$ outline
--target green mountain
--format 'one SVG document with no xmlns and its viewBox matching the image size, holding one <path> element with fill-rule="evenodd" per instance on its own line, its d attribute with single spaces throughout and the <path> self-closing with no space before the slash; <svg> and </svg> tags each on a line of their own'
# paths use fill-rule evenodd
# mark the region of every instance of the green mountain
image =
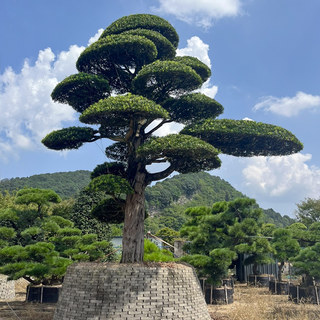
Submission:
<svg viewBox="0 0 320 320">
<path fill-rule="evenodd" d="M 153 186 L 146 189 L 146 197 L 149 217 L 146 221 L 146 229 L 155 232 L 160 228 L 165 227 L 169 227 L 173 229 L 178 230 L 186 220 L 184 212 L 187 208 L 197 206 L 212 206 L 214 202 L 227 200 L 232 200 L 246 196 L 234 188 L 226 181 L 216 176 L 213 176 L 205 172 L 198 172 L 200 173 L 182 174 L 176 175 L 163 181 L 159 182 Z M 281 214 L 276 212 L 272 209 L 264 210 L 265 215 L 264 219 L 266 223 L 273 223 L 279 227 L 284 227 L 293 223 L 294 220 L 287 216 L 282 217 Z"/>
<path fill-rule="evenodd" d="M 146 199 L 149 217 L 146 221 L 146 229 L 155 232 L 165 226 L 178 230 L 186 220 L 184 213 L 186 208 L 196 206 L 212 206 L 213 202 L 233 200 L 240 197 L 245 197 L 245 195 L 235 189 L 226 181 L 216 176 L 213 176 L 205 172 L 180 174 L 157 183 L 146 189 Z M 0 181 L 0 192 L 8 191 L 11 193 L 25 187 L 30 187 L 47 189 L 51 189 L 58 193 L 64 199 L 73 197 L 89 183 L 90 179 L 90 171 L 81 170 L 72 172 L 61 172 L 49 174 L 41 174 L 23 178 L 4 179 Z M 269 223 L 274 223 L 279 227 L 283 227 L 291 224 L 295 221 L 287 216 L 282 216 L 270 208 L 265 211 L 265 221 Z"/>
<path fill-rule="evenodd" d="M 205 172 L 201 172 L 197 173 L 183 174 L 176 175 L 163 181 L 157 183 L 153 186 L 146 188 L 146 199 L 150 212 L 162 210 L 177 204 L 186 208 L 194 206 L 211 206 L 214 202 L 227 200 L 226 201 L 245 196 L 234 188 L 226 181 L 216 176 L 213 176 Z"/>
<path fill-rule="evenodd" d="M 51 189 L 55 191 L 61 198 L 66 199 L 74 196 L 90 182 L 90 171 L 80 170 L 79 171 L 69 172 L 61 172 L 49 174 L 50 173 L 44 174 L 35 175 L 28 177 L 20 178 L 4 179 L 0 181 L 0 192 L 8 191 L 11 193 L 17 190 L 21 189 L 25 187 L 29 187 L 47 189 Z"/>
<path fill-rule="evenodd" d="M 265 222 L 274 224 L 278 227 L 284 227 L 288 226 L 292 224 L 297 221 L 295 219 L 291 218 L 287 215 L 282 216 L 281 214 L 277 212 L 270 208 L 268 209 L 263 209 L 265 216 Z"/>
</svg>

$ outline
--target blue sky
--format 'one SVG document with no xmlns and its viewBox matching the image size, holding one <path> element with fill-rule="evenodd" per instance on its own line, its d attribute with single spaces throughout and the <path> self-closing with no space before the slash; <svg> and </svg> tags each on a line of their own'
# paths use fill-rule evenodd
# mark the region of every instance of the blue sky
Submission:
<svg viewBox="0 0 320 320">
<path fill-rule="evenodd" d="M 262 208 L 273 208 L 281 213 L 293 216 L 296 205 L 307 197 L 318 198 L 320 193 L 320 152 L 319 147 L 320 81 L 319 0 L 140 0 L 93 0 L 89 1 L 79 0 L 0 0 L 0 40 L 2 44 L 0 54 L 0 179 L 63 171 L 72 171 L 80 169 L 92 170 L 96 165 L 105 161 L 103 150 L 108 142 L 89 144 L 76 151 L 58 152 L 47 150 L 39 141 L 50 131 L 77 123 L 75 113 L 69 106 L 52 103 L 50 93 L 57 83 L 76 71 L 75 61 L 84 48 L 98 38 L 99 32 L 121 16 L 139 13 L 157 14 L 168 20 L 176 29 L 180 37 L 178 55 L 195 55 L 212 67 L 212 77 L 202 90 L 225 106 L 225 112 L 220 118 L 242 119 L 247 118 L 281 126 L 293 132 L 304 144 L 304 149 L 300 154 L 284 157 L 251 158 L 247 159 L 222 156 L 223 166 L 211 173 L 223 178 L 248 196 L 256 199 Z M 176 126 L 170 126 L 162 134 L 176 130 Z"/>
</svg>

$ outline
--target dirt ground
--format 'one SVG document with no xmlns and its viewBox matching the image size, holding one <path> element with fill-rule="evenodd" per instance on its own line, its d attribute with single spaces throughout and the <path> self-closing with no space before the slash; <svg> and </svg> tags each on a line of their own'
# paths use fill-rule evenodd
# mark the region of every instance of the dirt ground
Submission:
<svg viewBox="0 0 320 320">
<path fill-rule="evenodd" d="M 252 287 L 241 284 L 235 286 L 234 303 L 227 305 L 208 305 L 209 312 L 213 320 L 320 320 L 320 306 L 308 304 L 295 304 L 288 300 L 288 296 L 271 295 L 266 288 L 258 288 Z M 0 320 L 52 320 L 56 304 L 25 303 L 25 295 L 27 283 L 26 281 L 21 280 L 16 283 L 16 298 L 11 301 L 0 301 Z"/>
<path fill-rule="evenodd" d="M 22 279 L 16 281 L 15 286 L 16 295 L 14 299 L 7 301 L 0 300 L 0 320 L 52 320 L 56 304 L 49 304 L 29 303 L 25 302 L 26 294 L 26 289 L 28 282 Z"/>
<path fill-rule="evenodd" d="M 208 308 L 212 319 L 217 320 L 297 320 L 320 320 L 320 306 L 304 303 L 306 304 L 296 304 L 288 300 L 288 296 L 284 295 L 274 295 L 270 294 L 267 288 L 257 288 L 241 284 L 240 285 L 236 285 L 234 295 L 234 303 L 227 305 L 209 305 Z"/>
</svg>

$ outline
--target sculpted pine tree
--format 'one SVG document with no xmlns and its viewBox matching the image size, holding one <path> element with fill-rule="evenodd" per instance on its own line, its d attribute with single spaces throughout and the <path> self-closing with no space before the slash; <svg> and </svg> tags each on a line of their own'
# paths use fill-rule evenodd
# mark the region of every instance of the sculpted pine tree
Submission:
<svg viewBox="0 0 320 320">
<path fill-rule="evenodd" d="M 114 143 L 105 149 L 107 158 L 116 161 L 98 165 L 89 189 L 103 191 L 109 196 L 94 211 L 95 215 L 105 221 L 117 222 L 124 218 L 122 263 L 143 262 L 143 247 L 145 208 L 145 187 L 153 181 L 165 178 L 175 171 L 184 173 L 215 169 L 220 166 L 219 152 L 236 156 L 255 156 L 286 155 L 301 151 L 302 145 L 293 134 L 279 127 L 253 121 L 214 119 L 223 112 L 223 107 L 216 101 L 203 94 L 194 92 L 211 76 L 210 68 L 196 58 L 187 56 L 176 58 L 176 49 L 178 45 L 178 36 L 174 28 L 165 20 L 154 15 L 136 14 L 119 19 L 106 28 L 99 39 L 83 51 L 76 64 L 79 73 L 70 76 L 58 84 L 52 93 L 53 100 L 62 103 L 67 103 L 80 113 L 80 122 L 94 126 L 71 127 L 55 131 L 47 135 L 42 141 L 48 148 L 58 150 L 79 148 L 83 143 L 95 141 L 99 139 L 108 139 Z M 185 125 L 184 129 L 178 134 L 172 134 L 162 137 L 156 137 L 156 131 L 165 124 L 176 121 Z M 155 163 L 167 163 L 167 167 L 159 172 L 150 173 L 146 167 Z"/>
</svg>

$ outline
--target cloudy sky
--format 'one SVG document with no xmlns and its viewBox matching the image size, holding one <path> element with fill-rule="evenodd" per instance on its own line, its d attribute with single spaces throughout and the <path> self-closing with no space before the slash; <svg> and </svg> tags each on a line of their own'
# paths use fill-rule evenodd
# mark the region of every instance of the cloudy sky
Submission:
<svg viewBox="0 0 320 320">
<path fill-rule="evenodd" d="M 39 142 L 49 131 L 77 124 L 77 115 L 69 106 L 52 103 L 50 94 L 55 85 L 69 75 L 76 72 L 75 63 L 80 53 L 99 36 L 102 30 L 115 20 L 123 16 L 138 13 L 150 13 L 159 15 L 168 20 L 176 29 L 180 37 L 178 55 L 194 55 L 212 68 L 212 78 L 201 90 L 221 103 L 226 110 L 220 118 L 242 119 L 247 118 L 281 126 L 293 132 L 304 144 L 304 149 L 301 153 L 286 157 L 252 158 L 248 159 L 222 156 L 223 164 L 221 168 L 210 173 L 220 176 L 248 196 L 256 199 L 262 208 L 273 208 L 281 213 L 293 216 L 296 205 L 306 197 L 318 198 L 320 194 L 320 150 L 319 145 L 320 127 L 319 123 L 320 113 L 320 43 L 319 39 L 320 21 L 318 17 L 320 6 L 320 0 L 135 0 L 119 0 L 115 1 L 101 0 L 57 0 L 53 1 L 33 0 L 0 0 L 0 7 L 0 120 L 0 179 L 29 176 L 35 174 L 83 169 L 92 170 L 96 165 L 105 161 L 103 150 L 108 142 L 89 144 L 76 151 L 58 152 L 48 150 Z M 171 126 L 161 133 L 177 129 Z"/>
</svg>

